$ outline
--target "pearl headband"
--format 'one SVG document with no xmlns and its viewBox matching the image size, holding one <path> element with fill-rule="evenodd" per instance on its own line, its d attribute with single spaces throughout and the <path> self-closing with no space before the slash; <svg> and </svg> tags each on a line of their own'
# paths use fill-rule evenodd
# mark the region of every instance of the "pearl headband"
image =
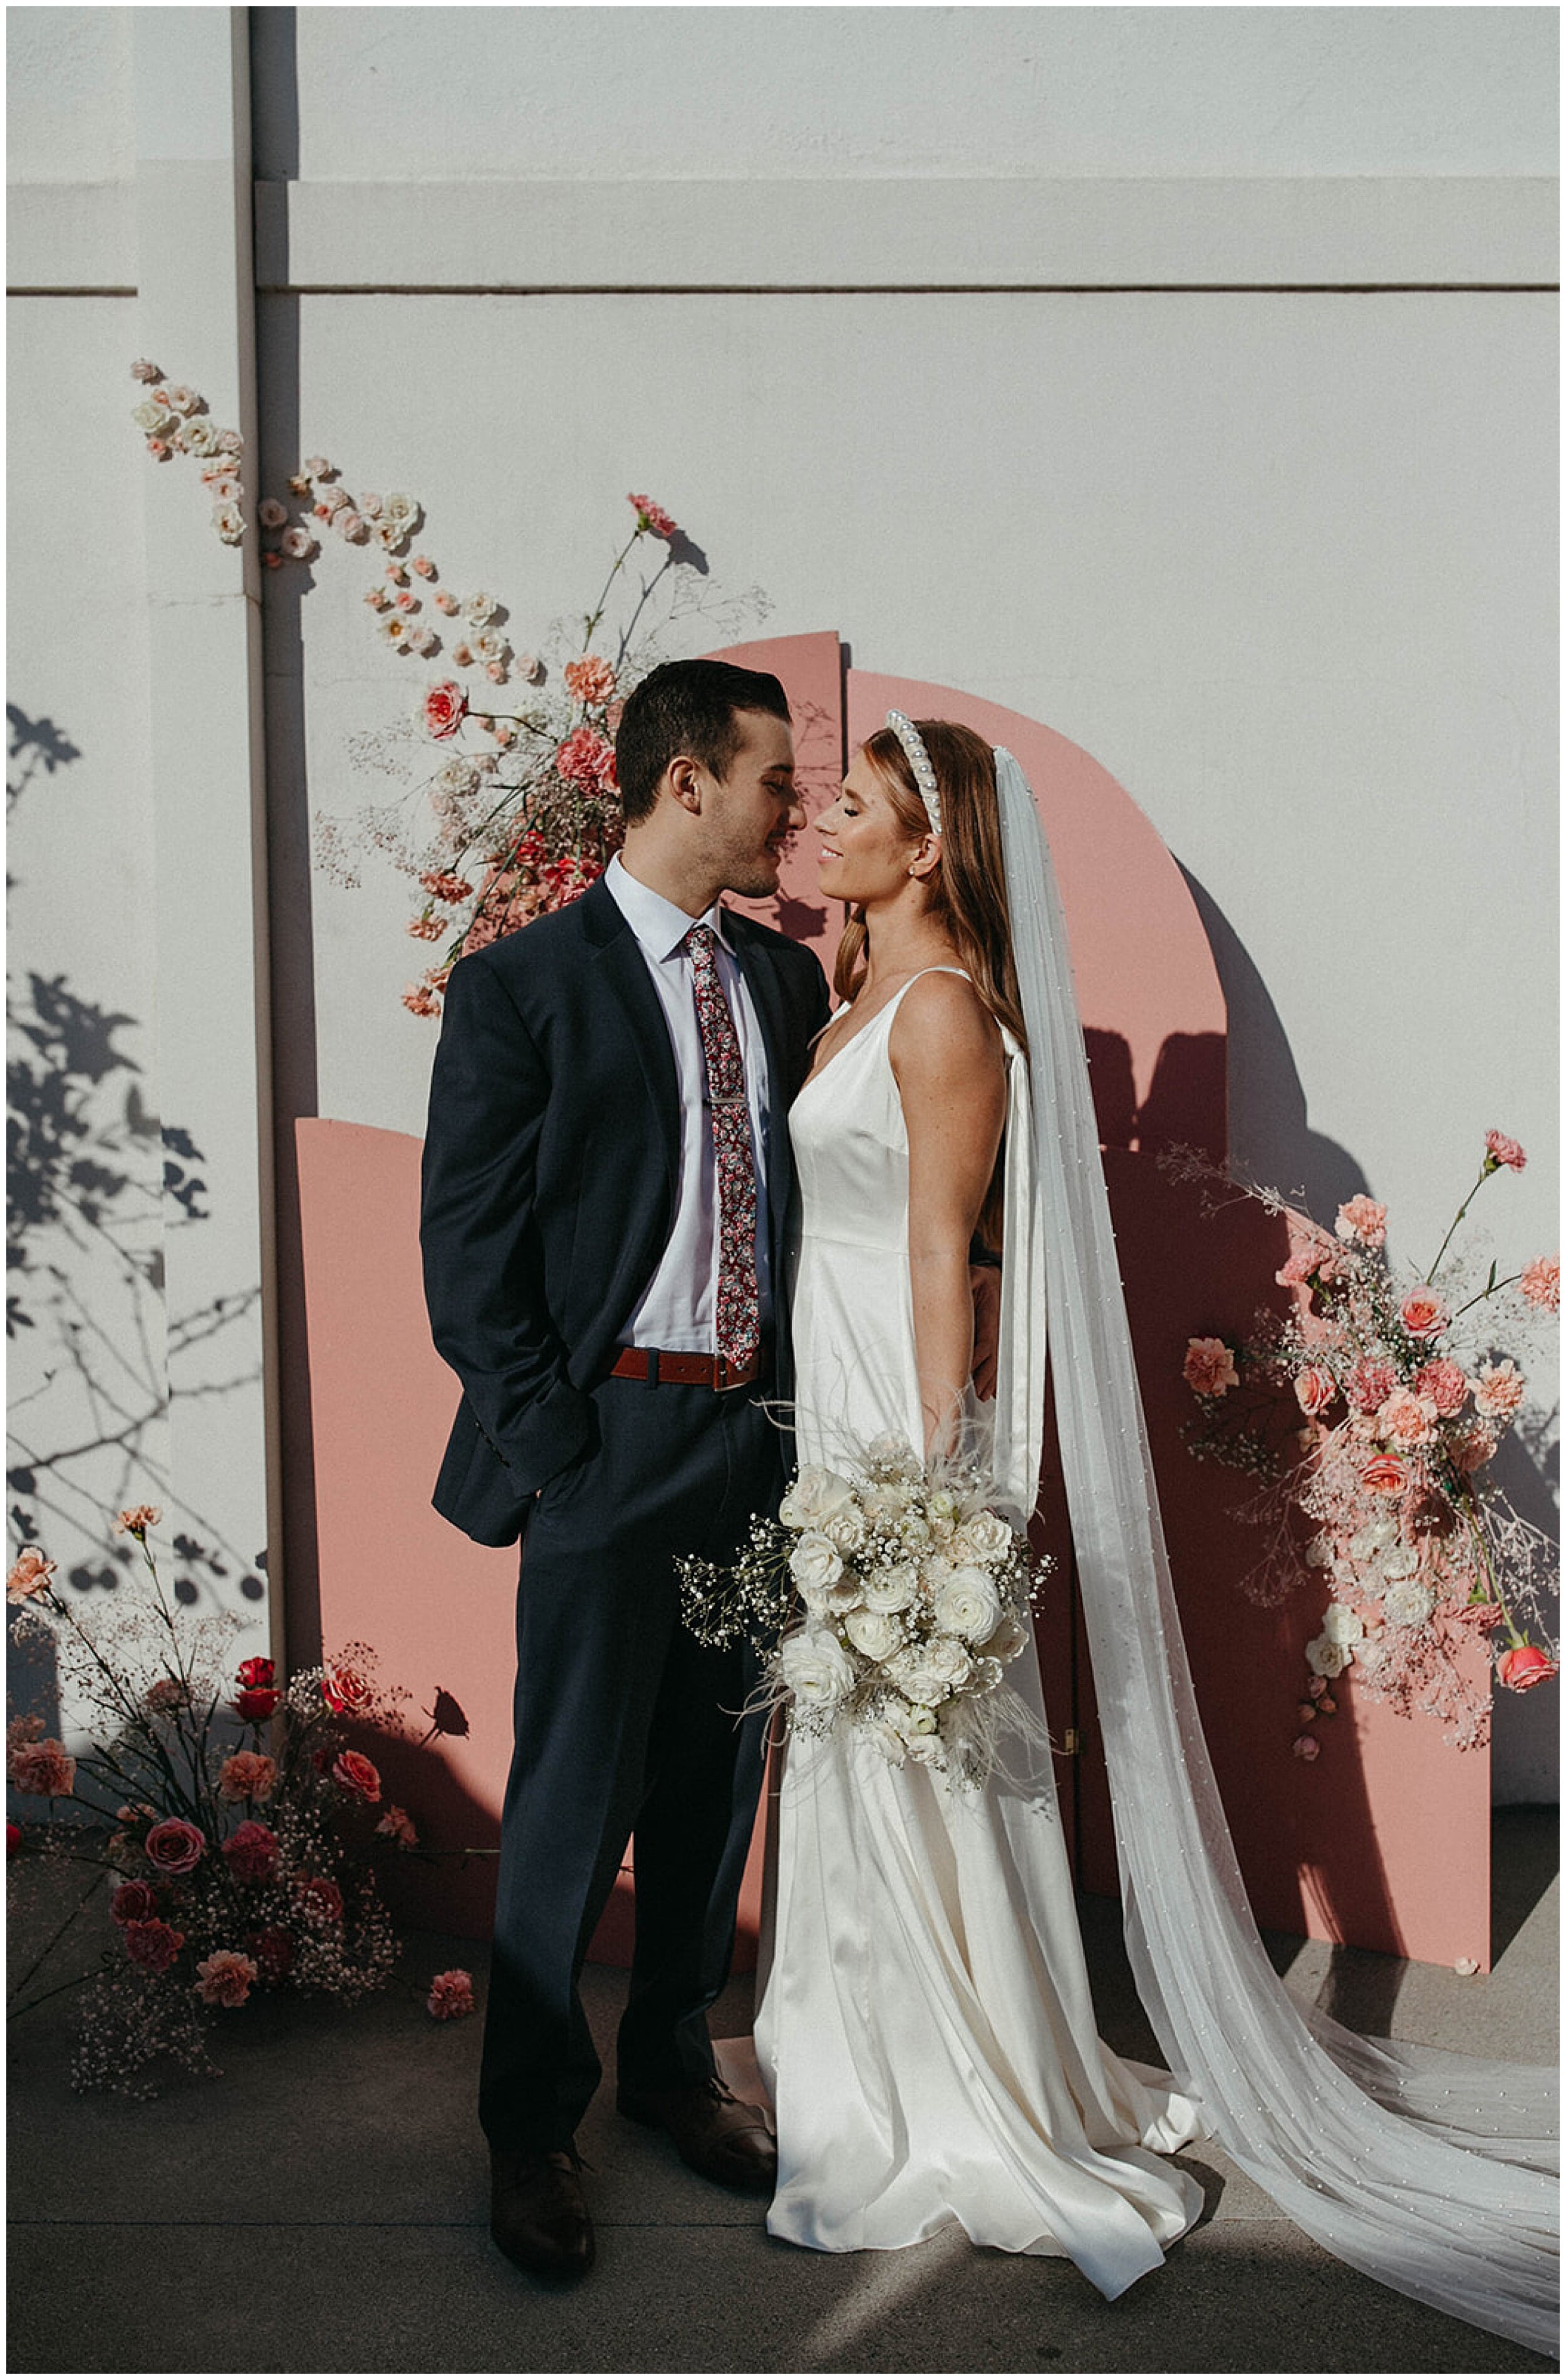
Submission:
<svg viewBox="0 0 1566 2380">
<path fill-rule="evenodd" d="M 885 724 L 894 733 L 907 759 L 929 819 L 931 832 L 939 837 L 942 832 L 941 808 L 936 774 L 924 744 L 913 721 L 898 710 L 888 711 Z"/>
</svg>

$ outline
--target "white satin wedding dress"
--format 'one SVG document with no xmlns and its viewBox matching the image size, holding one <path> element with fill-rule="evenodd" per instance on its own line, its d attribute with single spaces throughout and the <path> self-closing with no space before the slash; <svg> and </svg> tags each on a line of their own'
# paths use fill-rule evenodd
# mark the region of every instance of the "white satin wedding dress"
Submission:
<svg viewBox="0 0 1566 2380">
<path fill-rule="evenodd" d="M 1040 1723 L 1038 1743 L 1016 1730 L 985 1788 L 952 1786 L 926 1767 L 894 1768 L 850 1730 L 789 1742 L 781 1788 L 772 1956 L 756 2021 L 756 2052 L 776 2110 L 780 2179 L 767 2224 L 773 2235 L 828 2251 L 907 2246 L 955 2218 L 975 2243 L 1070 2258 L 1111 2299 L 1156 2265 L 1202 2210 L 1200 2187 L 1162 2155 L 1202 2132 L 1198 2108 L 1162 2075 L 1115 2056 L 1097 2034 L 1044 1727 L 1037 1659 L 1029 1647 L 1007 1673 Z M 790 1117 L 803 1213 L 793 1305 L 798 1459 L 832 1464 L 885 1430 L 923 1445 L 907 1247 L 907 1142 L 888 1042 L 906 985 L 806 1084 Z M 1040 1393 L 1043 1250 L 1023 1229 L 1015 1249 L 1002 1344 L 996 1439 L 1016 1430 L 1037 1474 L 1037 1439 L 1015 1413 L 1020 1401 Z M 1031 1160 L 1026 1061 L 1008 1048 L 1007 1213 L 1026 1219 L 1034 1205 L 1016 1172 Z M 1026 1330 L 1034 1341 L 1026 1361 L 1009 1342 Z M 1007 1476 L 1006 1445 L 994 1449 L 997 1476 Z"/>
</svg>

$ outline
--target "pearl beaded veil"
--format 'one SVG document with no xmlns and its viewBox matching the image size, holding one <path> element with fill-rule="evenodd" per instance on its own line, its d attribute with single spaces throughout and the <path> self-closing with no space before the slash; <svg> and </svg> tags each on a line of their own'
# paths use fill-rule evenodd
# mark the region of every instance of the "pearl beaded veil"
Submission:
<svg viewBox="0 0 1566 2380">
<path fill-rule="evenodd" d="M 1250 1912 L 1200 1726 L 1174 1600 L 1120 1277 L 1064 923 L 1047 838 L 1021 767 L 1004 748 L 996 751 L 1006 892 L 1029 1056 L 1035 1212 L 1024 1235 L 1009 1216 L 1007 1240 L 1036 1244 L 1040 1208 L 1062 1463 L 1113 1803 L 1128 1950 L 1143 2002 L 1180 2089 L 1199 2098 L 1215 2139 L 1300 2228 L 1341 2258 L 1391 2287 L 1547 2354 L 1555 2350 L 1558 2294 L 1555 2074 L 1361 2037 L 1293 1997 L 1270 1966 Z"/>
</svg>

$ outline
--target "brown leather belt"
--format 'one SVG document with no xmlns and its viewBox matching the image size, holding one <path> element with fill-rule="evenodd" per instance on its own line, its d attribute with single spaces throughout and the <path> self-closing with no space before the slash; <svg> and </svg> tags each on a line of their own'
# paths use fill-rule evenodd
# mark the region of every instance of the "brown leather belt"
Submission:
<svg viewBox="0 0 1566 2380">
<path fill-rule="evenodd" d="M 759 1377 L 762 1366 L 759 1354 L 739 1366 L 721 1354 L 664 1351 L 632 1346 L 622 1349 L 612 1369 L 612 1376 L 635 1379 L 655 1386 L 662 1384 L 698 1385 L 721 1392 L 747 1386 Z"/>
</svg>

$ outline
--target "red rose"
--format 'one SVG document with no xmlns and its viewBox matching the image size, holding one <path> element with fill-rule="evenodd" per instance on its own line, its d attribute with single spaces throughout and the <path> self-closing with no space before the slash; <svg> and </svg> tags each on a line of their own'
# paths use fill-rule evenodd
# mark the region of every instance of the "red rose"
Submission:
<svg viewBox="0 0 1566 2380">
<path fill-rule="evenodd" d="M 174 1963 L 187 1937 L 161 1919 L 153 1918 L 146 1921 L 130 1921 L 123 1929 L 124 1947 L 130 1963 L 144 1972 L 154 1974 L 164 1973 Z"/>
<path fill-rule="evenodd" d="M 246 1690 L 270 1688 L 275 1684 L 275 1668 L 273 1659 L 265 1657 L 256 1657 L 240 1663 L 237 1674 L 237 1683 Z"/>
<path fill-rule="evenodd" d="M 324 1700 L 334 1712 L 348 1716 L 359 1715 L 368 1709 L 372 1700 L 372 1689 L 361 1672 L 346 1664 L 337 1664 L 324 1670 L 322 1681 L 322 1690 Z"/>
<path fill-rule="evenodd" d="M 234 1830 L 222 1846 L 224 1857 L 235 1876 L 244 1881 L 261 1881 L 271 1876 L 275 1868 L 278 1849 L 277 1839 L 270 1828 L 257 1821 L 246 1820 Z"/>
<path fill-rule="evenodd" d="M 1522 1693 L 1558 1675 L 1558 1665 L 1540 1649 L 1530 1645 L 1511 1648 L 1501 1655 L 1497 1664 L 1497 1674 L 1500 1683 L 1512 1691 Z"/>
<path fill-rule="evenodd" d="M 249 1722 L 259 1724 L 272 1716 L 281 1699 L 280 1691 L 273 1687 L 246 1688 L 234 1697 L 234 1707 L 238 1716 Z"/>
<path fill-rule="evenodd" d="M 134 1922 L 143 1922 L 156 1916 L 158 1908 L 156 1894 L 151 1886 L 141 1880 L 127 1880 L 115 1888 L 111 1900 L 111 1914 L 116 1923 L 123 1925 Z"/>
<path fill-rule="evenodd" d="M 273 1925 L 248 1934 L 246 1937 L 246 1949 L 257 1967 L 261 1981 L 271 1984 L 280 1982 L 291 1972 L 295 1959 L 296 1947 L 294 1937 L 286 1928 Z"/>
<path fill-rule="evenodd" d="M 164 1818 L 150 1828 L 142 1847 L 152 1864 L 169 1876 L 185 1876 L 194 1871 L 206 1849 L 206 1839 L 201 1830 L 182 1818 Z"/>
<path fill-rule="evenodd" d="M 333 1764 L 331 1774 L 335 1782 L 353 1796 L 372 1803 L 381 1800 L 381 1780 L 378 1772 L 367 1756 L 348 1749 L 340 1754 Z"/>
<path fill-rule="evenodd" d="M 344 1913 L 343 1897 L 335 1882 L 329 1877 L 305 1876 L 295 1879 L 293 1890 L 296 1902 L 304 1915 L 326 1923 L 339 1923 Z"/>
<path fill-rule="evenodd" d="M 6 1821 L 6 1852 L 7 1859 L 14 1855 L 18 1849 L 22 1840 L 20 1828 L 16 1822 Z"/>
<path fill-rule="evenodd" d="M 467 711 L 467 702 L 466 692 L 457 682 L 447 680 L 430 687 L 424 699 L 423 721 L 427 732 L 433 739 L 445 740 L 455 734 Z"/>
</svg>

